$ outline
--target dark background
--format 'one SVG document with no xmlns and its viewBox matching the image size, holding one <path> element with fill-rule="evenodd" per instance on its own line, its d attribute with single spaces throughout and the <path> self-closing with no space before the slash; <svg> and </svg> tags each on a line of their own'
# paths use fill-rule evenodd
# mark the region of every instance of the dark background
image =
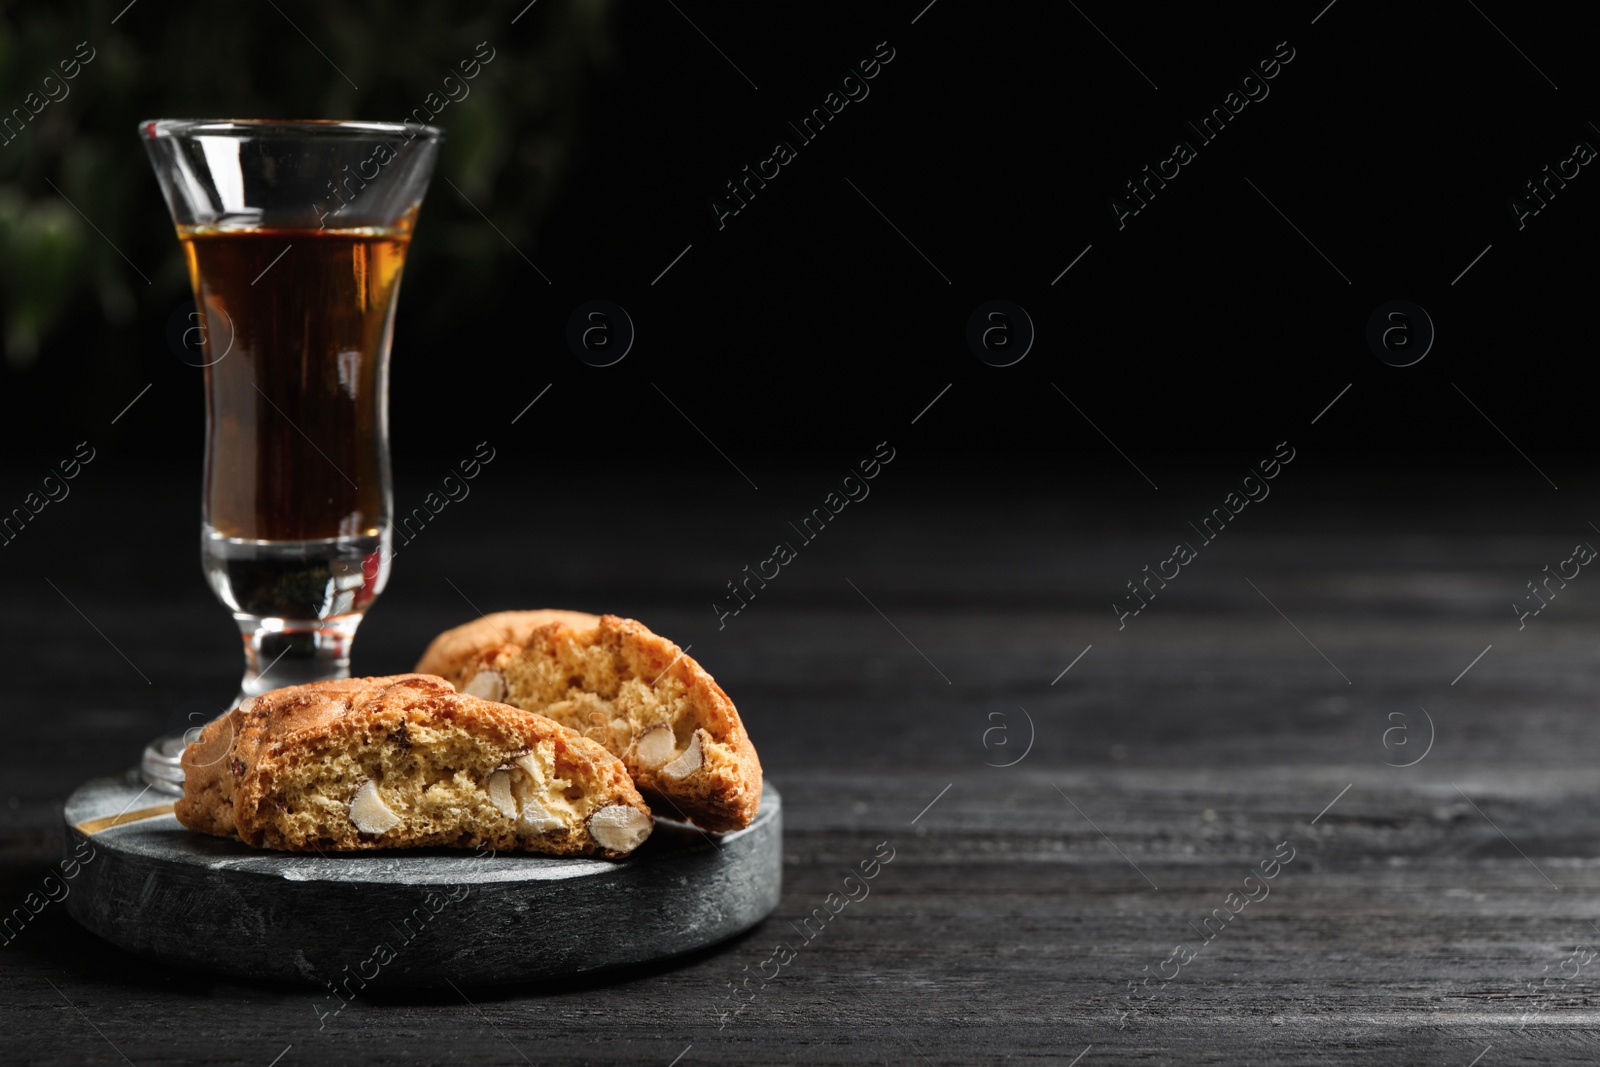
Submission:
<svg viewBox="0 0 1600 1067">
<path fill-rule="evenodd" d="M 1401 1063 L 1592 1062 L 1596 972 L 1530 993 L 1593 935 L 1599 608 L 1581 577 L 1521 628 L 1528 584 L 1600 532 L 1595 479 L 1592 165 L 1520 231 L 1507 202 L 1581 138 L 1597 146 L 1593 17 L 1567 5 L 1311 3 L 1144 7 L 1108 4 L 575 4 L 419 5 L 111 2 L 0 7 L 0 109 L 14 105 L 85 38 L 99 55 L 0 158 L 0 513 L 87 439 L 97 457 L 0 555 L 0 900 L 14 906 L 63 851 L 62 801 L 88 777 L 124 772 L 148 738 L 219 710 L 239 682 L 238 638 L 196 560 L 203 414 L 199 374 L 167 348 L 167 323 L 188 297 L 178 245 L 134 128 L 158 115 L 401 118 L 485 39 L 498 56 L 437 121 L 450 131 L 411 251 L 395 334 L 392 405 L 397 510 L 409 511 L 485 439 L 496 460 L 402 552 L 354 647 L 356 673 L 405 671 L 432 635 L 484 611 L 551 606 L 633 615 L 687 648 L 733 696 L 785 805 L 784 897 L 775 915 L 745 938 L 633 975 L 545 988 L 381 996 L 318 1034 L 303 991 L 182 972 L 121 952 L 51 907 L 0 955 L 6 1033 L 39 1062 L 166 1061 L 313 1062 L 718 1062 Z M 904 855 L 865 907 L 727 1032 L 705 1008 L 833 885 L 834 871 L 889 838 Z M 1271 900 L 1123 1030 L 1124 990 L 1284 838 L 1304 851 Z M 1122 231 L 1106 202 L 1282 40 L 1296 58 Z M 896 58 L 720 232 L 705 203 L 882 40 Z M 1285 440 L 1297 458 L 1143 614 L 1118 627 L 1126 587 Z M 718 599 L 881 441 L 896 459 L 744 612 L 718 625 Z M 594 297 L 625 306 L 639 334 L 625 361 L 595 369 L 566 348 L 567 316 Z M 996 369 L 966 347 L 968 314 L 994 297 L 1026 307 L 1039 337 L 1023 362 Z M 1425 307 L 1439 337 L 1416 366 L 1390 367 L 1366 345 L 1368 316 L 1397 297 Z"/>
<path fill-rule="evenodd" d="M 919 5 L 615 6 L 540 1 L 511 27 L 512 9 L 183 5 L 142 0 L 107 30 L 117 4 L 5 12 L 4 91 L 18 100 L 56 59 L 87 38 L 99 57 L 18 141 L 0 150 L 5 195 L 26 200 L 8 231 L 6 330 L 42 305 L 59 305 L 30 348 L 11 344 L 0 433 L 11 496 L 84 437 L 117 463 L 198 473 L 202 414 L 198 374 L 170 354 L 165 325 L 188 295 L 177 243 L 134 130 L 140 118 L 189 114 L 398 119 L 483 39 L 498 51 L 468 97 L 438 117 L 450 133 L 411 253 L 393 351 L 393 428 L 398 477 L 427 477 L 515 414 L 549 382 L 553 390 L 505 441 L 527 461 L 714 471 L 695 491 L 737 491 L 741 479 L 661 397 L 664 392 L 757 484 L 763 471 L 842 468 L 914 417 L 948 382 L 955 386 L 919 429 L 914 463 L 941 474 L 1027 472 L 1027 490 L 1060 492 L 1073 474 L 1136 475 L 1049 383 L 1055 383 L 1158 484 L 1201 458 L 1249 464 L 1355 382 L 1340 418 L 1320 427 L 1322 457 L 1353 470 L 1523 461 L 1449 383 L 1453 382 L 1546 471 L 1590 455 L 1586 245 L 1597 211 L 1586 170 L 1520 233 L 1507 203 L 1519 186 L 1596 134 L 1583 107 L 1594 85 L 1582 26 L 1529 11 L 1494 17 L 1556 83 L 1558 91 L 1470 4 L 1407 9 L 1343 0 L 1323 16 L 1282 3 L 1133 11 L 937 3 L 912 26 Z M 719 232 L 706 204 L 883 39 L 897 56 L 821 136 Z M 1296 59 L 1121 232 L 1106 201 L 1169 148 L 1253 64 L 1287 39 Z M 578 303 L 600 296 L 625 306 L 639 331 L 632 354 L 611 369 L 582 365 L 564 345 L 565 320 Z M 1382 365 L 1363 340 L 1368 313 L 1394 297 L 1424 305 L 1439 330 L 1433 353 L 1411 369 Z M 996 296 L 1024 305 L 1039 330 L 1033 352 L 1012 368 L 986 367 L 965 346 L 970 310 Z M 55 259 L 27 244 L 15 219 L 60 216 Z M 503 240 L 441 177 L 453 180 L 506 235 Z M 69 195 L 110 241 L 90 230 L 47 182 Z M 108 423 L 147 382 L 153 388 L 114 428 Z M 355 91 L 295 28 L 296 24 L 362 89 Z M 1455 287 L 1450 283 L 1489 243 L 1494 247 Z M 1090 25 L 1088 14 L 1159 90 Z"/>
<path fill-rule="evenodd" d="M 963 567 L 1007 567 L 1007 598 L 1100 614 L 1283 440 L 1298 456 L 1271 505 L 1243 516 L 1267 541 L 1392 526 L 1397 504 L 1437 502 L 1394 532 L 1539 533 L 1586 530 L 1593 451 L 1588 239 L 1597 216 L 1587 168 L 1519 232 L 1509 200 L 1581 138 L 1600 144 L 1582 107 L 1594 83 L 1582 30 L 1567 14 L 1493 24 L 1470 4 L 1404 12 L 1348 0 L 1312 12 L 1274 4 L 1134 15 L 1115 10 L 797 5 L 764 8 L 540 2 L 529 8 L 188 5 L 8 9 L 0 24 L 4 99 L 18 99 L 84 39 L 97 51 L 71 88 L 0 154 L 6 352 L 0 505 L 13 507 L 84 440 L 97 458 L 0 556 L 6 591 L 25 612 L 160 600 L 172 654 L 135 696 L 123 661 L 94 655 L 111 693 L 140 707 L 139 734 L 198 697 L 225 699 L 238 667 L 225 613 L 204 585 L 193 553 L 204 417 L 199 374 L 169 347 L 169 325 L 189 297 L 178 245 L 134 128 L 142 118 L 182 115 L 401 118 L 486 40 L 496 57 L 436 121 L 450 131 L 410 255 L 393 346 L 392 411 L 397 513 L 407 514 L 484 440 L 498 459 L 401 557 L 355 652 L 358 672 L 402 671 L 433 630 L 483 611 L 543 604 L 636 614 L 679 640 L 761 641 L 760 625 L 719 626 L 717 598 L 882 441 L 897 455 L 873 499 L 926 515 L 916 545 L 899 539 L 888 513 L 829 535 L 768 594 L 769 604 L 834 607 L 859 551 L 924 559 L 919 580 L 894 595 L 923 609 L 999 601 Z M 720 230 L 708 202 L 750 165 L 882 42 L 895 51 L 868 88 Z M 1025 306 L 1038 332 L 1028 357 L 1004 369 L 979 361 L 964 338 L 972 309 L 996 297 Z M 610 368 L 585 365 L 564 340 L 572 310 L 595 297 L 625 306 L 638 332 L 630 355 Z M 1438 337 L 1420 364 L 1390 367 L 1366 343 L 1367 317 L 1396 297 L 1426 307 Z M 1013 550 L 1050 531 L 1112 545 L 1127 557 L 1084 557 L 1067 585 L 1022 569 Z M 1295 56 L 1210 145 L 1186 128 L 1282 42 Z M 1120 231 L 1108 201 L 1182 136 L 1199 155 Z M 12 652 L 80 663 L 85 628 L 9 634 Z M 578 550 L 617 543 L 608 564 L 576 564 Z"/>
<path fill-rule="evenodd" d="M 927 517 L 908 544 L 885 513 L 831 534 L 767 594 L 770 605 L 834 607 L 858 553 L 898 553 L 926 564 L 895 597 L 927 609 L 993 601 L 992 590 L 958 568 L 1007 567 L 1007 598 L 1100 614 L 1281 440 L 1297 451 L 1272 505 L 1243 516 L 1268 541 L 1390 525 L 1396 505 L 1433 500 L 1451 517 L 1414 517 L 1400 531 L 1513 533 L 1586 528 L 1593 451 L 1589 240 L 1599 202 L 1585 170 L 1520 232 L 1508 201 L 1581 138 L 1600 144 L 1583 108 L 1594 80 L 1572 15 L 1497 19 L 1530 61 L 1470 4 L 1400 11 L 1352 0 L 1304 11 L 1274 3 L 1159 12 L 922 5 L 629 6 L 542 0 L 530 8 L 137 4 L 8 9 L 0 22 L 1 90 L 17 102 L 84 39 L 97 51 L 71 88 L 0 154 L 4 336 L 0 506 L 10 509 L 83 440 L 97 458 L 0 556 L 6 591 L 25 612 L 158 600 L 172 655 L 133 693 L 124 661 L 92 653 L 111 695 L 140 708 L 139 735 L 199 697 L 225 700 L 238 668 L 226 615 L 202 582 L 194 550 L 204 419 L 199 373 L 169 347 L 169 323 L 189 306 L 180 250 L 134 128 L 142 118 L 191 115 L 400 119 L 486 40 L 496 57 L 437 120 L 449 133 L 408 261 L 392 356 L 396 512 L 406 514 L 485 439 L 498 459 L 401 557 L 355 652 L 358 672 L 402 671 L 433 630 L 484 611 L 544 604 L 637 615 L 688 643 L 762 641 L 761 624 L 718 627 L 716 598 L 883 441 L 897 454 L 873 498 Z M 638 332 L 630 355 L 610 368 L 581 363 L 564 340 L 572 310 L 595 297 L 626 307 Z M 978 360 L 964 338 L 972 309 L 995 297 L 1026 307 L 1038 336 L 1025 360 L 1001 369 Z M 1438 329 L 1432 352 L 1412 367 L 1388 366 L 1366 344 L 1368 315 L 1396 297 L 1424 306 Z M 1211 144 L 1184 126 L 1285 40 L 1295 56 Z M 1024 569 L 1012 549 L 1051 530 L 1115 545 L 1125 558 L 1083 557 L 1066 585 Z M 808 111 L 882 41 L 895 56 L 810 145 L 784 125 Z M 1107 202 L 1182 137 L 1199 155 L 1121 230 Z M 783 137 L 799 156 L 719 230 L 708 202 Z M 8 647 L 80 670 L 88 630 L 20 630 Z M 577 551 L 616 542 L 610 564 L 576 564 Z"/>
</svg>

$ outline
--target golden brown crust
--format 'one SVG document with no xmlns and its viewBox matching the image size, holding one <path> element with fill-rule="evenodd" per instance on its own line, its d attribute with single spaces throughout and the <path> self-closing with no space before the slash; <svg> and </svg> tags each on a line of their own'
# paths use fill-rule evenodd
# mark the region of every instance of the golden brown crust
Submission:
<svg viewBox="0 0 1600 1067">
<path fill-rule="evenodd" d="M 247 701 L 207 726 L 182 755 L 186 791 L 174 808 L 180 822 L 191 829 L 220 836 L 234 836 L 255 847 L 340 850 L 436 845 L 566 853 L 612 854 L 582 832 L 534 841 L 505 827 L 455 829 L 443 838 L 403 824 L 381 834 L 364 833 L 333 818 L 311 835 L 289 825 L 280 781 L 320 753 L 370 753 L 373 736 L 408 751 L 409 736 L 450 731 L 501 752 L 527 751 L 546 744 L 556 767 L 580 770 L 599 804 L 620 804 L 650 814 L 621 762 L 598 744 L 540 715 L 456 692 L 447 680 L 424 673 L 315 683 L 272 691 Z"/>
<path fill-rule="evenodd" d="M 456 677 L 469 662 L 474 662 L 485 649 L 499 645 L 526 646 L 532 643 L 536 632 L 553 623 L 561 623 L 575 631 L 591 630 L 598 625 L 601 617 L 585 613 L 553 609 L 508 611 L 490 614 L 441 633 L 430 644 L 414 669 L 419 673 L 437 675 L 460 685 Z"/>
<path fill-rule="evenodd" d="M 505 701 L 549 716 L 600 741 L 622 760 L 643 794 L 661 802 L 662 815 L 684 817 L 707 829 L 726 831 L 749 826 L 761 804 L 762 774 L 759 759 L 732 701 L 705 669 L 673 643 L 633 619 L 549 610 L 497 612 L 438 635 L 423 655 L 416 670 L 439 675 L 464 688 L 482 671 L 493 670 L 509 680 Z M 700 770 L 677 780 L 638 757 L 638 722 L 629 731 L 598 720 L 615 713 L 597 710 L 590 693 L 614 702 L 622 683 L 637 682 L 660 694 L 668 692 L 681 717 L 692 719 L 704 732 Z M 598 649 L 607 653 L 604 672 L 585 665 L 585 654 Z M 552 692 L 547 680 L 565 669 L 580 672 Z"/>
</svg>

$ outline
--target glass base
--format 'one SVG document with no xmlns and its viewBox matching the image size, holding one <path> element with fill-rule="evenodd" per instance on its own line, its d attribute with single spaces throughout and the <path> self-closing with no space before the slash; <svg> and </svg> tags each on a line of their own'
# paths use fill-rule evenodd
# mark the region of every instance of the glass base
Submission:
<svg viewBox="0 0 1600 1067">
<path fill-rule="evenodd" d="M 208 526 L 203 529 L 202 556 L 208 580 L 221 600 L 235 612 L 246 663 L 239 693 L 229 708 L 268 691 L 289 686 L 348 678 L 351 642 L 366 610 L 386 582 L 389 566 L 388 535 L 345 537 L 310 541 L 270 542 L 225 538 Z M 142 777 L 152 789 L 181 795 L 185 778 L 180 761 L 185 747 L 199 736 L 199 725 L 184 732 L 156 738 L 144 749 L 140 764 Z"/>
<path fill-rule="evenodd" d="M 246 662 L 240 691 L 228 708 L 235 708 L 254 696 L 283 687 L 348 678 L 351 642 L 363 616 L 358 614 L 307 622 L 236 614 Z M 145 747 L 140 763 L 141 776 L 152 789 L 171 794 L 183 794 L 184 774 L 180 761 L 185 748 L 199 737 L 202 726 L 194 726 L 182 733 L 160 736 Z"/>
<path fill-rule="evenodd" d="M 181 766 L 181 756 L 189 741 L 188 733 L 164 736 L 153 741 L 144 748 L 140 764 L 140 773 L 147 785 L 156 791 L 174 795 L 182 795 L 184 790 L 184 773 Z"/>
<path fill-rule="evenodd" d="M 362 617 L 358 615 L 324 621 L 304 630 L 287 629 L 286 620 L 237 616 L 246 656 L 246 668 L 239 693 L 228 707 L 229 712 L 253 697 L 275 688 L 349 678 L 349 644 Z M 158 791 L 176 795 L 183 794 L 185 776 L 180 762 L 185 748 L 199 738 L 204 725 L 195 726 L 179 734 L 162 735 L 146 745 L 141 757 L 140 772 L 147 785 Z"/>
</svg>

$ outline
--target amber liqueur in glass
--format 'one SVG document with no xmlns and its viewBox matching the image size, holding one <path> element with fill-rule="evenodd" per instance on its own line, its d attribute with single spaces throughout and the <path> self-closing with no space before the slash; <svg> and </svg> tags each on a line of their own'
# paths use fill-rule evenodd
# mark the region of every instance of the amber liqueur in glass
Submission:
<svg viewBox="0 0 1600 1067">
<path fill-rule="evenodd" d="M 205 458 L 203 548 L 208 578 L 222 600 L 240 615 L 328 619 L 357 611 L 380 590 L 388 568 L 379 541 L 388 522 L 387 361 L 397 290 L 410 237 L 408 230 L 309 230 L 181 227 L 179 232 L 204 329 L 209 447 Z"/>
</svg>

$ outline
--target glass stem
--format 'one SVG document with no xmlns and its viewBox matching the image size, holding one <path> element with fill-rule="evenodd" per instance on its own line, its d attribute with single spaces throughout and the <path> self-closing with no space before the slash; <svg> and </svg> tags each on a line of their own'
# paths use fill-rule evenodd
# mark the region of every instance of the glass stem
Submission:
<svg viewBox="0 0 1600 1067">
<path fill-rule="evenodd" d="M 236 614 L 246 659 L 246 667 L 241 684 L 240 701 L 277 688 L 320 681 L 348 678 L 351 643 L 363 616 L 355 613 L 318 620 L 297 620 Z"/>
</svg>

